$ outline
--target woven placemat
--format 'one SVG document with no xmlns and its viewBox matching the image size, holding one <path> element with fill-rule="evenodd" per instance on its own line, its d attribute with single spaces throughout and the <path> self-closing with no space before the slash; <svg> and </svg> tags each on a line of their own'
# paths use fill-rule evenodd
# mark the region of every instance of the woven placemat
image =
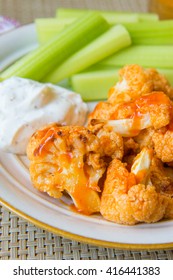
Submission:
<svg viewBox="0 0 173 280">
<path fill-rule="evenodd" d="M 99 247 L 92 245 L 82 243 L 58 236 L 44 230 L 38 228 L 17 216 L 13 213 L 9 212 L 6 208 L 0 207 L 0 259 L 19 259 L 26 260 L 24 259 L 35 260 L 72 260 L 109 260 L 107 259 L 116 260 L 173 260 L 173 250 L 142 251 L 134 250 L 123 250 L 108 248 Z"/>
<path fill-rule="evenodd" d="M 138 11 L 145 12 L 148 8 L 148 4 L 149 0 L 0 0 L 0 14 L 8 16 L 18 20 L 23 24 L 32 22 L 35 18 L 42 17 L 48 17 L 55 16 L 55 12 L 58 7 L 66 7 L 81 8 L 94 9 L 111 10 L 115 9 L 115 10 Z"/>
<path fill-rule="evenodd" d="M 92 260 L 99 259 L 137 260 L 145 259 L 160 260 L 173 259 L 173 250 L 142 251 L 134 250 L 121 250 L 99 247 L 82 243 L 58 236 L 44 230 L 40 229 L 9 211 L 5 208 L 0 206 L 0 259 L 27 259 L 31 260 L 40 259 L 38 260 L 45 259 L 75 260 L 88 259 Z M 92 8 L 91 9 L 115 10 L 138 11 L 143 12 L 147 11 L 149 0 L 28 0 L 0 0 L 0 14 L 16 19 L 22 24 L 26 24 L 32 22 L 35 18 L 42 17 L 50 17 L 55 15 L 55 10 L 59 7 Z"/>
</svg>

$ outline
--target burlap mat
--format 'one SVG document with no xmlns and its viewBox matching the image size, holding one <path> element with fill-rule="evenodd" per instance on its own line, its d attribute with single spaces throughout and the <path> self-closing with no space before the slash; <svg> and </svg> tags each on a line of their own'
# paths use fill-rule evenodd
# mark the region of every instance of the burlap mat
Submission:
<svg viewBox="0 0 173 280">
<path fill-rule="evenodd" d="M 142 251 L 134 250 L 119 250 L 99 247 L 70 240 L 53 234 L 40 229 L 24 220 L 3 207 L 0 207 L 0 259 L 28 259 L 32 260 L 37 259 L 65 259 L 74 260 L 88 259 L 92 260 L 97 259 L 111 259 L 134 260 L 142 260 L 147 259 L 158 260 L 173 259 L 173 250 Z M 0 0 L 0 15 L 4 15 L 19 20 L 23 24 L 32 22 L 35 18 L 42 17 L 50 17 L 55 15 L 56 8 L 61 7 L 92 8 L 95 9 L 111 10 L 115 9 L 119 10 L 134 11 L 147 11 L 148 7 L 148 1 L 142 0 L 63 0 Z"/>
<path fill-rule="evenodd" d="M 35 18 L 42 17 L 50 17 L 55 15 L 55 10 L 59 7 L 65 7 L 84 8 L 112 10 L 115 9 L 119 10 L 140 11 L 147 11 L 148 4 L 148 0 L 0 0 L 0 14 L 8 16 L 14 18 L 18 20 L 23 24 L 32 22 Z"/>
<path fill-rule="evenodd" d="M 66 260 L 87 260 L 108 259 L 115 260 L 113 259 L 122 260 L 160 260 L 173 259 L 173 250 L 144 251 L 132 250 L 122 250 L 93 246 L 95 245 L 86 244 L 64 238 L 38 228 L 5 209 L 4 207 L 0 207 L 0 221 L 1 225 L 0 242 L 1 242 L 0 249 L 0 259 L 25 259 L 34 260 L 36 259 L 40 260 L 44 259 L 51 260 L 55 259 Z"/>
</svg>

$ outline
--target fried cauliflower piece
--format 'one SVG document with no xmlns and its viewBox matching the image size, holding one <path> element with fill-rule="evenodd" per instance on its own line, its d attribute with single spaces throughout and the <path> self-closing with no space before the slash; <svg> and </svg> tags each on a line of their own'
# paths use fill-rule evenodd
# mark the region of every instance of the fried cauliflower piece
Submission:
<svg viewBox="0 0 173 280">
<path fill-rule="evenodd" d="M 120 77 L 120 81 L 113 87 L 110 90 L 108 94 L 109 98 L 108 100 L 114 103 L 121 99 L 123 101 L 129 101 L 134 99 L 140 96 L 141 95 L 149 93 L 153 90 L 153 84 L 151 78 L 150 80 L 150 75 L 147 70 L 136 64 L 131 64 L 133 65 L 128 65 L 122 68 L 119 72 Z"/>
<path fill-rule="evenodd" d="M 171 167 L 164 167 L 163 164 L 159 158 L 154 157 L 152 161 L 151 168 L 151 172 L 150 177 L 153 184 L 154 185 L 155 185 L 157 192 L 159 192 L 165 196 L 167 200 L 168 206 L 167 204 L 166 210 L 164 216 L 164 218 L 169 219 L 173 219 L 173 168 Z"/>
<path fill-rule="evenodd" d="M 116 111 L 117 107 L 112 104 L 111 103 L 102 101 L 103 102 L 100 102 L 96 105 L 94 109 L 88 116 L 88 124 L 90 125 L 91 120 L 94 119 L 104 119 L 106 120 L 115 119 L 114 115 L 115 117 L 116 115 Z"/>
<path fill-rule="evenodd" d="M 173 107 L 173 105 L 169 98 L 162 92 L 158 92 L 154 91 L 149 94 L 144 96 L 140 96 L 140 97 L 131 102 L 126 102 L 119 104 L 119 105 L 116 109 L 116 115 L 117 113 L 116 119 L 119 120 L 124 119 L 128 119 L 133 120 L 133 124 L 134 130 L 138 125 L 140 130 L 144 128 L 151 127 L 151 126 L 157 129 L 166 125 L 169 124 L 170 121 L 172 117 Z M 141 124 L 138 123 L 141 121 Z"/>
<path fill-rule="evenodd" d="M 153 157 L 150 170 L 150 176 L 152 184 L 156 187 L 157 191 L 168 196 L 173 197 L 173 168 L 169 167 L 164 167 L 164 166 L 161 160 L 155 157 Z"/>
<path fill-rule="evenodd" d="M 154 149 L 156 154 L 158 158 L 162 160 L 162 162 L 166 162 L 171 163 L 173 160 L 173 121 L 171 121 L 171 123 L 167 126 L 159 130 L 155 131 L 152 137 L 152 138 L 154 145 Z"/>
<path fill-rule="evenodd" d="M 31 138 L 27 148 L 27 154 L 30 161 L 30 174 L 34 187 L 43 192 L 47 192 L 51 196 L 55 198 L 59 198 L 62 196 L 62 192 L 65 191 L 70 195 L 78 211 L 86 214 L 90 214 L 95 212 L 99 212 L 100 208 L 100 192 L 99 181 L 102 177 L 111 158 L 117 155 L 116 149 L 119 149 L 119 145 L 124 143 L 116 143 L 115 139 L 109 139 L 113 135 L 101 135 L 97 136 L 86 128 L 77 126 L 59 126 L 55 124 L 37 131 Z M 107 150 L 104 149 L 103 143 L 109 145 Z M 123 156 L 119 154 L 120 158 Z"/>
<path fill-rule="evenodd" d="M 147 95 L 148 96 L 143 96 L 137 99 L 136 98 L 135 104 L 138 109 L 136 110 L 137 114 L 139 114 L 144 115 L 149 114 L 151 122 L 151 126 L 153 126 L 155 130 L 169 124 L 170 120 L 171 121 L 173 109 L 173 105 L 168 96 L 162 92 L 154 91 Z"/>
<path fill-rule="evenodd" d="M 135 142 L 133 138 L 125 138 L 123 139 L 124 145 L 124 156 L 132 155 L 135 156 L 139 151 L 139 144 L 136 142 Z"/>
<path fill-rule="evenodd" d="M 172 101 L 173 99 L 173 89 L 166 78 L 162 75 L 155 69 L 147 69 L 146 71 L 148 72 L 151 80 L 152 80 L 153 86 L 152 91 L 161 91 L 165 93 Z"/>
<path fill-rule="evenodd" d="M 153 91 L 162 91 L 166 94 L 172 99 L 173 97 L 173 89 L 170 85 L 166 78 L 155 70 L 156 69 L 145 69 L 138 65 L 134 64 L 130 65 L 128 65 L 122 68 L 119 72 L 120 77 L 120 81 L 114 86 L 109 90 L 108 97 L 109 95 L 108 101 L 112 103 L 123 102 L 133 100 L 139 97 L 139 96 L 148 94 Z"/>
<path fill-rule="evenodd" d="M 152 158 L 152 154 L 150 150 L 145 147 L 136 158 L 129 173 L 128 171 L 123 163 L 117 159 L 113 160 L 108 168 L 105 182 L 103 192 L 101 198 L 101 202 L 100 211 L 104 218 L 111 221 L 122 224 L 133 225 L 142 222 L 151 223 L 156 222 L 163 218 L 167 210 L 169 203 L 168 198 L 157 191 L 154 185 L 152 185 L 149 175 L 150 175 L 150 167 Z"/>
<path fill-rule="evenodd" d="M 133 152 L 135 152 L 135 154 L 140 152 L 144 147 L 147 147 L 151 149 L 154 149 L 154 144 L 152 140 L 152 137 L 155 131 L 154 128 L 150 127 L 151 128 L 144 129 L 140 131 L 140 133 L 136 136 L 132 138 L 134 142 L 137 146 L 137 149 Z M 128 150 L 127 151 L 128 153 Z"/>
<path fill-rule="evenodd" d="M 160 74 L 154 69 L 145 69 L 139 66 L 140 65 L 128 65 L 120 70 L 120 81 L 116 85 L 111 88 L 109 92 L 109 96 L 107 101 L 98 103 L 93 111 L 89 116 L 89 124 L 92 119 L 100 119 L 109 120 L 126 119 L 131 118 L 136 114 L 145 114 L 149 113 L 150 120 L 155 129 L 157 129 L 169 123 L 170 111 L 167 115 L 168 107 L 170 107 L 172 111 L 172 101 L 168 98 L 173 98 L 173 89 L 169 84 L 165 77 Z"/>
<path fill-rule="evenodd" d="M 133 137 L 138 135 L 141 130 L 152 127 L 155 129 L 158 129 L 167 125 L 168 125 L 172 117 L 173 108 L 172 103 L 168 97 L 162 92 L 153 92 L 145 96 L 142 96 L 131 102 L 122 103 L 116 106 L 116 114 L 110 115 L 106 114 L 112 119 L 107 120 L 104 114 L 100 122 L 104 122 L 105 126 L 113 127 L 114 131 L 124 137 Z M 90 119 L 89 127 L 92 130 L 90 126 L 96 123 L 98 124 L 100 120 Z M 92 117 L 98 116 L 97 112 L 97 108 L 93 111 Z"/>
<path fill-rule="evenodd" d="M 124 154 L 124 150 L 123 139 L 119 133 L 114 132 L 112 128 L 106 127 L 102 126 L 104 127 L 99 128 L 95 133 L 97 136 L 99 140 L 101 146 L 104 150 L 104 152 L 107 158 L 110 157 L 110 159 L 117 158 L 121 160 L 122 159 Z"/>
</svg>

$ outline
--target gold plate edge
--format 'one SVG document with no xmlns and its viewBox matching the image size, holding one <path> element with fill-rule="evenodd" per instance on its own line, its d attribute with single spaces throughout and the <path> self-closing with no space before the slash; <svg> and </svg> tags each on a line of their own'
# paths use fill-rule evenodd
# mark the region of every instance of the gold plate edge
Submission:
<svg viewBox="0 0 173 280">
<path fill-rule="evenodd" d="M 13 212 L 26 220 L 43 229 L 53 233 L 56 234 L 60 235 L 64 237 L 72 239 L 79 242 L 83 242 L 89 244 L 91 244 L 104 247 L 131 250 L 131 249 L 144 250 L 166 249 L 170 249 L 173 248 L 173 241 L 172 243 L 154 244 L 132 244 L 124 243 L 112 242 L 95 239 L 89 238 L 90 237 L 85 237 L 61 230 L 61 229 L 51 226 L 36 219 L 35 218 L 28 215 L 18 209 L 14 207 L 3 199 L 1 197 L 0 199 L 0 203 L 7 208 Z"/>
</svg>

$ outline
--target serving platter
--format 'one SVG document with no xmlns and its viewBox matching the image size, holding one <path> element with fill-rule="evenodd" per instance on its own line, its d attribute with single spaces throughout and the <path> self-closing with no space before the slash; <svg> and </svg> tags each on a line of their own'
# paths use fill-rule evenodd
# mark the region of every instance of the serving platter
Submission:
<svg viewBox="0 0 173 280">
<path fill-rule="evenodd" d="M 69 206 L 70 202 L 68 197 L 64 197 L 60 200 L 54 199 L 45 194 L 41 193 L 33 188 L 30 178 L 28 168 L 29 163 L 26 157 L 9 154 L 0 152 L 0 202 L 11 210 L 39 227 L 43 228 L 52 232 L 58 234 L 83 242 L 91 243 L 99 246 L 112 247 L 128 249 L 154 249 L 169 248 L 173 247 L 173 221 L 164 221 L 153 224 L 140 224 L 133 226 L 118 225 L 114 223 L 105 220 L 99 215 L 85 216 L 70 210 Z M 34 24 L 29 24 L 18 28 L 12 31 L 0 36 L 0 70 L 2 70 L 24 54 L 38 46 L 36 32 Z M 93 107 L 95 103 L 90 103 L 89 108 Z"/>
</svg>

